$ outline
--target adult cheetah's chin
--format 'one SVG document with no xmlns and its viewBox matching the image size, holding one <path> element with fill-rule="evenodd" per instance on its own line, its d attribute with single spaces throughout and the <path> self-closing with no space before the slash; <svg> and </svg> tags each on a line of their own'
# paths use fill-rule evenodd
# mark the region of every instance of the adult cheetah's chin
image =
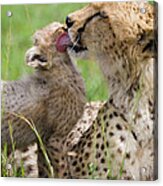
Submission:
<svg viewBox="0 0 163 186">
<path fill-rule="evenodd" d="M 68 51 L 69 55 L 73 57 L 74 58 L 84 59 L 88 59 L 88 55 L 89 57 L 88 52 L 88 51 L 87 47 L 83 46 L 76 41 L 77 42 L 72 42 L 72 44 L 68 49 Z"/>
<path fill-rule="evenodd" d="M 69 47 L 68 50 L 69 55 L 73 58 L 78 59 L 86 59 L 90 58 L 88 57 L 89 55 L 88 54 L 88 50 L 86 48 L 82 50 L 83 49 L 79 50 L 75 50 L 73 46 L 71 47 Z"/>
</svg>

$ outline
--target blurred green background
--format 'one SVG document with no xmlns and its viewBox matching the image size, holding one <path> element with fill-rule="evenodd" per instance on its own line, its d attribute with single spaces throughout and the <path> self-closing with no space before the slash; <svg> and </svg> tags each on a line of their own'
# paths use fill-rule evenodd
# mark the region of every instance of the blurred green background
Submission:
<svg viewBox="0 0 163 186">
<path fill-rule="evenodd" d="M 87 4 L 81 3 L 71 3 L 67 4 L 62 3 L 62 4 L 35 5 L 3 5 L 1 10 L 2 26 L 2 33 L 1 46 L 2 54 L 1 52 L 2 64 L 2 80 L 13 80 L 18 79 L 23 75 L 31 73 L 33 70 L 26 66 L 24 62 L 24 55 L 28 48 L 32 47 L 32 35 L 37 29 L 41 28 L 54 21 L 58 21 L 64 23 L 66 17 L 69 13 L 81 8 Z M 95 62 L 91 61 L 83 61 L 79 60 L 77 63 L 78 67 L 80 70 L 85 81 L 88 101 L 97 100 L 106 100 L 108 96 L 106 85 L 105 81 L 101 72 L 98 66 Z M 12 16 L 10 17 L 7 16 L 7 11 L 12 11 Z"/>
</svg>

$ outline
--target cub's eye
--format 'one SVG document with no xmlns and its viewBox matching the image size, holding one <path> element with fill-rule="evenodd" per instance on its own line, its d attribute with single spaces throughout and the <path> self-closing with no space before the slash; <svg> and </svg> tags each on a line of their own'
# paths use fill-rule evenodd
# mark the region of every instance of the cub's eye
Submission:
<svg viewBox="0 0 163 186">
<path fill-rule="evenodd" d="M 103 18 L 108 18 L 108 16 L 106 12 L 105 11 L 101 11 L 100 13 L 100 17 Z"/>
</svg>

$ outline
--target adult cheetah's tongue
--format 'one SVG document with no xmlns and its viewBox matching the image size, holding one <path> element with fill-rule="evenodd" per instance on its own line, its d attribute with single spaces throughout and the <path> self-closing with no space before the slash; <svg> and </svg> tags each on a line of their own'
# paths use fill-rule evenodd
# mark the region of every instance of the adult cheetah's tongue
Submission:
<svg viewBox="0 0 163 186">
<path fill-rule="evenodd" d="M 70 37 L 69 37 L 67 32 L 62 33 L 61 36 L 60 34 L 56 40 L 56 45 L 57 51 L 61 52 L 65 52 L 69 45 L 71 45 L 71 42 Z"/>
</svg>

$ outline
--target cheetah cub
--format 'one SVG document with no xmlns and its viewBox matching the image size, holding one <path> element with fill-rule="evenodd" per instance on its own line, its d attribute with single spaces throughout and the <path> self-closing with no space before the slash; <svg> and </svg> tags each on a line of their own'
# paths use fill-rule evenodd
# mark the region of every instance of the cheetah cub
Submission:
<svg viewBox="0 0 163 186">
<path fill-rule="evenodd" d="M 10 132 L 10 127 L 11 125 L 13 141 L 16 143 L 16 149 L 22 149 L 36 141 L 36 137 L 26 120 L 34 124 L 37 130 L 44 141 L 49 138 L 52 133 L 60 136 L 61 137 L 67 134 L 76 123 L 82 114 L 83 112 L 85 101 L 85 89 L 83 80 L 81 76 L 67 54 L 68 40 L 63 25 L 55 22 L 38 31 L 34 35 L 33 47 L 28 50 L 25 57 L 26 63 L 29 66 L 34 68 L 35 70 L 34 74 L 20 80 L 3 82 L 1 87 L 2 93 L 2 124 L 1 128 L 2 138 L 2 148 L 6 142 L 10 153 L 12 146 Z"/>
</svg>

